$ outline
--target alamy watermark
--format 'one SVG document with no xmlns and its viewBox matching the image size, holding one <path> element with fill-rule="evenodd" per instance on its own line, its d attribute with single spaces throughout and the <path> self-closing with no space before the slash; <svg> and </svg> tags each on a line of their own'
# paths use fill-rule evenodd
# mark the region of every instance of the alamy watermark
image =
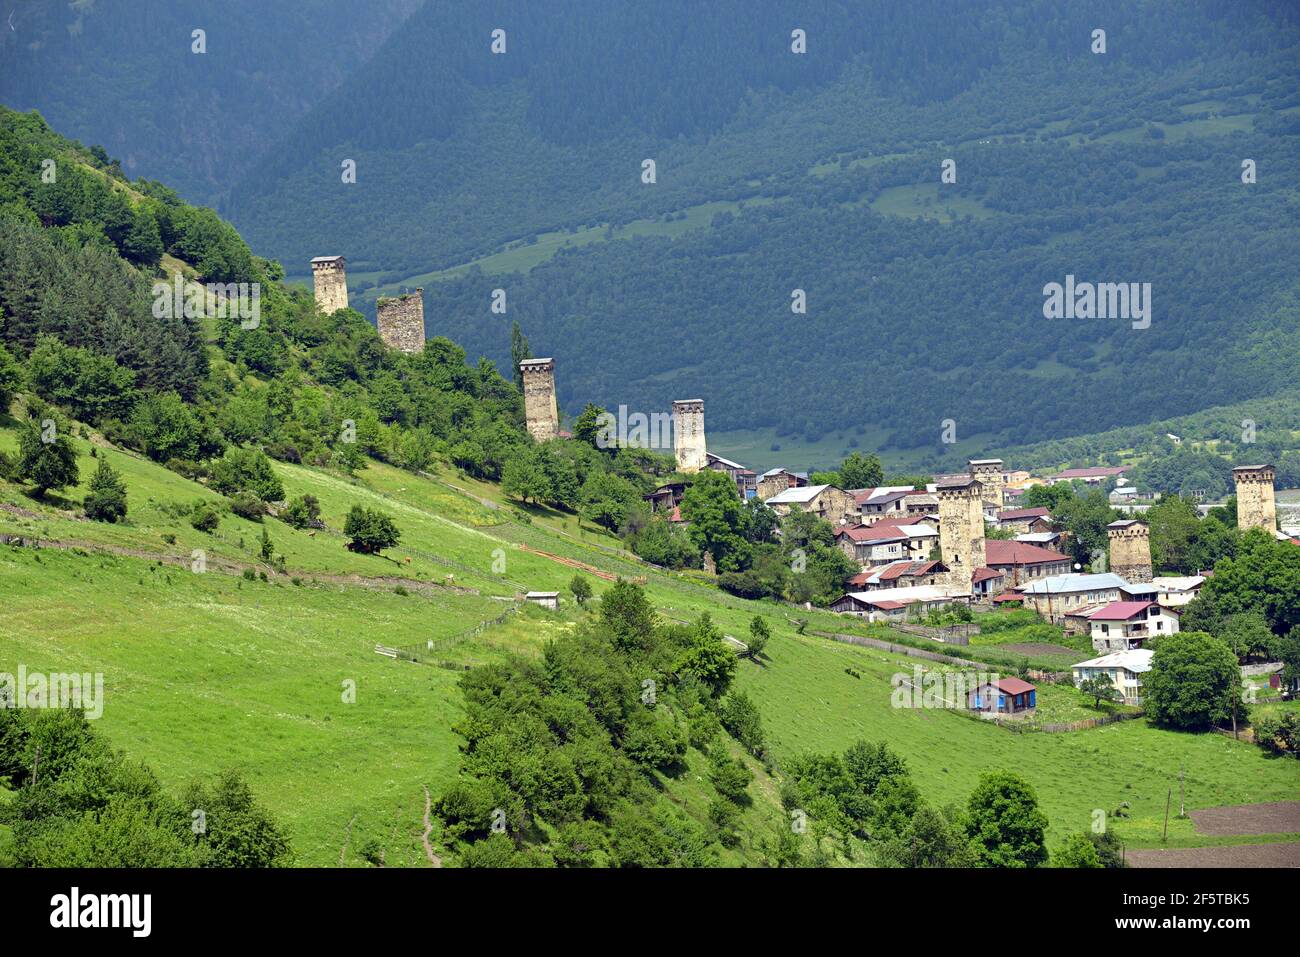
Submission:
<svg viewBox="0 0 1300 957">
<path fill-rule="evenodd" d="M 20 664 L 16 673 L 0 672 L 0 708 L 36 709 L 76 708 L 83 711 L 87 719 L 97 719 L 103 716 L 103 673 L 29 673 L 25 665 Z"/>
<path fill-rule="evenodd" d="M 1112 319 L 1131 320 L 1133 329 L 1148 329 L 1151 322 L 1151 284 L 1134 282 L 1076 282 L 1074 274 L 1067 274 L 1064 284 L 1051 281 L 1043 287 L 1044 302 L 1042 315 L 1049 319 Z"/>
<path fill-rule="evenodd" d="M 154 283 L 151 290 L 153 298 L 152 314 L 156 318 L 238 318 L 242 329 L 257 329 L 260 325 L 260 283 L 200 283 L 184 280 L 178 272 L 171 283 L 160 281 Z"/>
</svg>

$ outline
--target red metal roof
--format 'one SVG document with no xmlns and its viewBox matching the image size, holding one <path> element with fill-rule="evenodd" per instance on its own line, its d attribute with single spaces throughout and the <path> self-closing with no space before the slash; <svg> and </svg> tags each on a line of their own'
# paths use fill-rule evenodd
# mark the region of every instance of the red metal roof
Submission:
<svg viewBox="0 0 1300 957">
<path fill-rule="evenodd" d="M 1046 507 L 1033 507 L 1031 508 L 1002 510 L 997 513 L 997 517 L 998 521 L 1016 520 L 1025 518 L 1038 517 L 1050 518 L 1050 510 Z"/>
<path fill-rule="evenodd" d="M 987 566 L 1014 565 L 1026 565 L 1065 562 L 1070 560 L 1067 555 L 1027 543 L 1008 540 L 989 539 L 985 541 L 986 562 Z"/>
<path fill-rule="evenodd" d="M 993 597 L 991 601 L 995 603 L 1003 603 L 1015 601 L 1019 601 L 1023 602 L 1024 596 L 1020 593 L 1008 591 Z"/>
<path fill-rule="evenodd" d="M 1006 677 L 990 683 L 995 684 L 1001 691 L 1011 694 L 1022 694 L 1028 692 L 1037 691 L 1035 686 L 1021 679 L 1013 677 Z"/>
<path fill-rule="evenodd" d="M 862 526 L 842 527 L 836 530 L 835 537 L 846 536 L 855 542 L 876 541 L 888 541 L 905 540 L 907 536 L 898 532 L 895 526 L 878 523 L 870 526 Z"/>
<path fill-rule="evenodd" d="M 981 567 L 976 569 L 972 577 L 972 582 L 977 583 L 991 579 L 1004 577 L 1003 573 L 987 567 Z"/>
<path fill-rule="evenodd" d="M 1149 601 L 1129 601 L 1125 602 L 1112 602 L 1085 616 L 1090 619 L 1103 620 L 1117 620 L 1121 621 L 1131 619 L 1149 607 L 1154 605 L 1158 607 L 1158 603 Z"/>
<path fill-rule="evenodd" d="M 1057 478 L 1066 479 L 1115 476 L 1123 474 L 1132 469 L 1129 467 L 1089 467 L 1068 469 L 1056 474 Z"/>
</svg>

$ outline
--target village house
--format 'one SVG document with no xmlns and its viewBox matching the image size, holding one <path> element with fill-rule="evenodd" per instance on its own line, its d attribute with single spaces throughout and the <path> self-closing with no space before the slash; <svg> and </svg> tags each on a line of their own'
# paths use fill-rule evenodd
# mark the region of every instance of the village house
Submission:
<svg viewBox="0 0 1300 957">
<path fill-rule="evenodd" d="M 1179 611 L 1163 608 L 1155 602 L 1121 601 L 1111 603 L 1088 613 L 1093 648 L 1100 652 L 1124 651 L 1142 647 L 1144 641 L 1150 638 L 1179 632 Z"/>
<path fill-rule="evenodd" d="M 788 489 L 806 487 L 809 483 L 806 473 L 794 472 L 784 468 L 774 468 L 763 473 L 758 478 L 756 489 L 757 497 L 762 501 L 766 501 L 770 498 Z"/>
<path fill-rule="evenodd" d="M 1004 509 L 996 513 L 996 526 L 1001 530 L 1019 533 L 1045 533 L 1050 531 L 1052 527 L 1052 521 L 1050 511 L 1045 507 L 1014 509 Z"/>
<path fill-rule="evenodd" d="M 706 453 L 707 468 L 717 471 L 725 472 L 736 482 L 738 494 L 742 501 L 746 501 L 757 494 L 757 474 L 740 464 L 724 458 L 713 453 Z"/>
<path fill-rule="evenodd" d="M 904 506 L 906 513 L 909 517 L 933 517 L 937 518 L 939 506 L 938 496 L 924 490 L 915 489 L 906 493 L 904 501 Z"/>
<path fill-rule="evenodd" d="M 855 490 L 851 493 L 859 509 L 861 524 L 870 525 L 887 518 L 903 517 L 907 515 L 906 497 L 913 490 L 909 487 L 880 487 Z"/>
<path fill-rule="evenodd" d="M 1004 587 L 1016 587 L 1028 582 L 1069 573 L 1072 561 L 1067 555 L 1034 545 L 1017 541 L 988 539 L 985 543 L 985 566 L 1005 574 Z"/>
<path fill-rule="evenodd" d="M 908 557 L 908 536 L 895 526 L 855 526 L 836 528 L 835 539 L 840 548 L 863 569 L 898 561 Z"/>
<path fill-rule="evenodd" d="M 871 622 L 886 621 L 903 621 L 957 604 L 969 604 L 969 596 L 944 586 L 936 585 L 922 585 L 859 592 L 847 593 L 831 604 L 831 611 L 863 618 Z"/>
<path fill-rule="evenodd" d="M 1068 613 L 1085 608 L 1089 609 L 1120 600 L 1121 590 L 1129 584 L 1121 577 L 1112 573 L 1090 574 L 1067 573 L 1056 575 L 1040 580 L 1029 582 L 1015 590 L 1023 595 L 1025 607 L 1031 608 L 1048 621 L 1055 624 L 1066 624 L 1066 617 Z"/>
<path fill-rule="evenodd" d="M 1197 597 L 1206 579 L 1203 575 L 1193 576 L 1161 577 L 1155 578 L 1150 584 L 1156 587 L 1155 600 L 1167 608 L 1179 607 L 1187 604 Z"/>
<path fill-rule="evenodd" d="M 682 482 L 663 484 L 643 497 L 650 504 L 652 512 L 670 512 L 679 506 L 688 483 Z"/>
<path fill-rule="evenodd" d="M 1091 485 L 1100 485 L 1112 478 L 1119 480 L 1130 468 L 1126 466 L 1119 466 L 1115 467 L 1092 467 L 1067 469 L 1048 478 L 1049 484 L 1055 484 L 1079 480 Z"/>
<path fill-rule="evenodd" d="M 836 526 L 857 522 L 858 507 L 852 495 L 832 485 L 820 485 L 789 488 L 766 500 L 765 504 L 774 510 L 779 516 L 784 517 L 795 507 L 812 513 Z"/>
<path fill-rule="evenodd" d="M 1150 671 L 1153 652 L 1146 648 L 1111 653 L 1072 665 L 1073 682 L 1077 688 L 1085 681 L 1099 675 L 1107 676 L 1120 693 L 1123 703 L 1131 705 L 1140 705 L 1142 701 L 1142 675 Z"/>
<path fill-rule="evenodd" d="M 889 588 L 942 584 L 946 579 L 948 567 L 940 561 L 916 561 L 904 560 L 894 562 L 867 570 L 851 577 L 848 582 L 849 587 L 861 591 L 874 591 Z"/>
<path fill-rule="evenodd" d="M 968 694 L 968 709 L 975 711 L 979 711 L 989 715 L 1027 715 L 1036 709 L 1036 686 L 1019 678 L 1007 677 L 987 681 L 970 690 Z"/>
<path fill-rule="evenodd" d="M 976 569 L 972 577 L 972 596 L 979 599 L 992 597 L 1002 592 L 1006 586 L 1006 577 L 1004 572 L 987 567 L 981 567 Z"/>
<path fill-rule="evenodd" d="M 531 603 L 537 604 L 550 610 L 554 610 L 558 609 L 559 599 L 559 593 L 552 591 L 529 591 L 524 595 L 525 600 Z"/>
<path fill-rule="evenodd" d="M 1013 537 L 1015 541 L 1022 542 L 1053 550 L 1060 551 L 1067 533 L 1061 531 L 1053 530 L 1051 531 L 1033 532 L 1017 534 Z"/>
</svg>

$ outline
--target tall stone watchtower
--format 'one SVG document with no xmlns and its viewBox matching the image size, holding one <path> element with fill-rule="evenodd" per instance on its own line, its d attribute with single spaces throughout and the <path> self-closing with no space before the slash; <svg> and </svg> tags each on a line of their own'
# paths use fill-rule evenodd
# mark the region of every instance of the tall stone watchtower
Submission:
<svg viewBox="0 0 1300 957">
<path fill-rule="evenodd" d="M 1240 466 L 1233 469 L 1237 500 L 1237 517 L 1238 527 L 1243 530 L 1256 527 L 1262 528 L 1271 533 L 1277 529 L 1274 489 L 1275 469 L 1270 465 Z"/>
<path fill-rule="evenodd" d="M 558 432 L 558 409 L 555 389 L 554 372 L 555 364 L 553 358 L 529 358 L 519 363 L 522 376 L 527 430 L 535 441 L 542 442 L 554 439 Z"/>
<path fill-rule="evenodd" d="M 312 259 L 310 263 L 313 275 L 315 303 L 322 313 L 329 315 L 338 309 L 347 308 L 349 304 L 345 270 L 345 258 L 341 256 L 320 256 Z"/>
<path fill-rule="evenodd" d="M 972 576 L 976 569 L 985 565 L 986 559 L 983 510 L 984 488 L 981 482 L 972 477 L 940 483 L 935 487 L 939 502 L 939 523 L 940 545 L 944 562 L 949 568 L 948 584 L 969 591 L 972 587 Z"/>
<path fill-rule="evenodd" d="M 675 400 L 673 404 L 674 446 L 678 470 L 684 473 L 694 473 L 706 468 L 708 464 L 704 423 L 704 404 L 702 399 Z"/>
<path fill-rule="evenodd" d="M 970 460 L 968 464 L 969 474 L 983 485 L 984 500 L 993 504 L 1000 510 L 1004 503 L 1003 478 L 1003 459 L 982 459 L 980 460 Z"/>
<path fill-rule="evenodd" d="M 1149 526 L 1141 521 L 1128 519 L 1110 523 L 1107 528 L 1110 551 L 1109 570 L 1133 584 L 1151 582 L 1153 578 Z"/>
<path fill-rule="evenodd" d="M 414 293 L 404 293 L 396 297 L 379 297 L 376 302 L 377 325 L 381 338 L 388 347 L 410 354 L 423 352 L 425 335 L 422 288 L 417 288 Z"/>
</svg>

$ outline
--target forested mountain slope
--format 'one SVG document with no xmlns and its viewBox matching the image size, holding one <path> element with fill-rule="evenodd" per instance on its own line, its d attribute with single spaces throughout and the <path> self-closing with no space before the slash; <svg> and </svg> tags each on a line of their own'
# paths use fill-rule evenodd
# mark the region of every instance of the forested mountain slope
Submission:
<svg viewBox="0 0 1300 957">
<path fill-rule="evenodd" d="M 57 129 L 109 150 L 131 174 L 163 180 L 191 201 L 215 205 L 257 158 L 277 141 L 285 125 L 323 99 L 417 7 L 420 0 L 369 0 L 362 6 L 342 0 L 300 0 L 284 4 L 237 0 L 25 0 L 0 7 L 0 102 L 15 109 L 39 109 Z M 203 31 L 204 53 L 195 52 L 195 30 Z"/>
<path fill-rule="evenodd" d="M 561 12 L 514 4 L 428 4 L 327 102 L 318 106 L 232 196 L 234 221 L 298 275 L 311 254 L 345 253 L 362 309 L 379 293 L 423 284 L 430 332 L 446 333 L 495 358 L 505 358 L 505 327 L 487 307 L 492 288 L 508 288 L 511 313 L 541 352 L 560 357 L 560 400 L 575 413 L 585 399 L 650 411 L 688 393 L 706 397 L 711 429 L 763 429 L 812 441 L 827 431 L 885 422 L 878 440 L 893 449 L 938 446 L 943 419 L 990 444 L 1013 444 L 1151 420 L 1275 391 L 1291 381 L 1296 358 L 1297 142 L 1296 19 L 1258 4 L 1053 4 L 1022 0 L 992 5 L 869 4 L 657 6 L 653 15 L 615 4 L 574 5 Z M 1066 279 L 1151 283 L 1154 317 L 1148 330 L 1120 321 L 1045 321 L 1042 286 Z M 789 31 L 807 29 L 809 53 L 790 53 Z M 505 55 L 488 52 L 495 26 L 508 27 Z M 1107 53 L 1089 52 L 1091 30 L 1106 27 Z M 1241 159 L 1255 159 L 1259 182 L 1241 182 Z M 808 293 L 807 315 L 790 312 L 794 288 Z M 357 160 L 357 183 L 341 183 L 340 162 Z M 956 160 L 956 183 L 939 183 L 943 159 Z M 655 184 L 640 181 L 644 158 L 657 161 Z M 437 61 L 418 55 L 436 37 Z"/>
</svg>

